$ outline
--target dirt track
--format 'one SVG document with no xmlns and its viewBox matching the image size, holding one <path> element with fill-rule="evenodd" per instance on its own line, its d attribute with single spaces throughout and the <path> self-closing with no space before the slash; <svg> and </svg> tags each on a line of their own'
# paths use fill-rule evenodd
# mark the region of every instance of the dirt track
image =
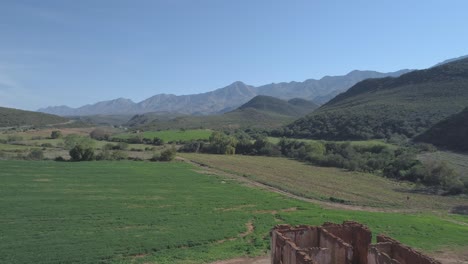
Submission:
<svg viewBox="0 0 468 264">
<path fill-rule="evenodd" d="M 352 205 L 343 204 L 323 201 L 315 199 L 308 198 L 296 195 L 291 193 L 268 185 L 234 174 L 223 171 L 215 168 L 200 164 L 195 161 L 180 157 L 177 157 L 178 160 L 192 164 L 198 167 L 200 169 L 196 171 L 204 174 L 210 174 L 226 176 L 226 177 L 237 180 L 250 186 L 260 187 L 260 188 L 268 190 L 272 192 L 278 193 L 291 198 L 303 201 L 320 205 L 325 208 L 336 209 L 350 210 L 357 211 L 380 212 L 413 212 L 413 210 L 403 209 L 385 209 L 373 207 Z"/>
</svg>

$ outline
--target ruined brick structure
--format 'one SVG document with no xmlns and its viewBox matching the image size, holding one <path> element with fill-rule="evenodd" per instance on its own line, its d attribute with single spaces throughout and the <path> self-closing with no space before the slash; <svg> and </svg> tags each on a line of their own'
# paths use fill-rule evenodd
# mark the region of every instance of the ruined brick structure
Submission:
<svg viewBox="0 0 468 264">
<path fill-rule="evenodd" d="M 271 263 L 274 264 L 439 264 L 441 263 L 420 253 L 386 236 L 382 235 L 377 236 L 377 244 L 371 244 L 372 238 L 372 233 L 367 227 L 358 223 L 349 221 L 342 224 L 325 223 L 321 226 L 305 226 L 307 225 L 292 227 L 289 225 L 277 225 L 271 232 Z"/>
</svg>

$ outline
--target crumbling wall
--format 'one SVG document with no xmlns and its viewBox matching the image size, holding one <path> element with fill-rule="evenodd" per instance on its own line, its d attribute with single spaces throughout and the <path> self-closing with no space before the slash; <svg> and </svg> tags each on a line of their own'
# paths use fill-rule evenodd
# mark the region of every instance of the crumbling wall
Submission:
<svg viewBox="0 0 468 264">
<path fill-rule="evenodd" d="M 426 256 L 415 250 L 398 242 L 398 241 L 384 235 L 377 235 L 377 244 L 370 246 L 376 249 L 371 252 L 379 251 L 382 254 L 386 254 L 397 262 L 395 263 L 406 264 L 441 264 L 441 263 L 427 256 Z M 378 261 L 374 263 L 380 264 Z"/>
<path fill-rule="evenodd" d="M 370 246 L 368 254 L 368 258 L 367 263 L 370 264 L 401 264 L 400 262 L 396 260 L 391 258 L 391 250 L 392 244 L 390 243 L 377 243 L 379 244 L 372 245 Z"/>
<path fill-rule="evenodd" d="M 440 264 L 440 263 L 402 244 L 395 240 L 383 235 L 377 237 L 378 244 L 371 244 L 372 235 L 369 229 L 363 225 L 355 222 L 345 222 L 341 224 L 326 223 L 322 226 L 300 226 L 292 227 L 288 225 L 278 225 L 271 232 L 271 263 L 274 264 Z"/>
<path fill-rule="evenodd" d="M 317 237 L 317 229 L 308 227 L 302 228 L 301 227 L 293 228 L 288 225 L 278 225 L 271 233 L 271 264 L 316 264 L 305 250 L 297 245 L 295 241 L 302 245 L 311 245 L 316 240 L 306 241 L 308 239 L 306 238 L 313 239 Z M 320 249 L 316 249 L 315 247 L 311 247 L 313 252 L 319 253 Z"/>
<path fill-rule="evenodd" d="M 321 227 L 302 226 L 292 227 L 288 225 L 280 225 L 275 227 L 271 234 L 272 238 L 271 245 L 271 258 L 273 264 L 292 264 L 299 263 L 310 264 L 314 263 L 329 264 L 341 263 L 346 264 L 350 263 L 353 255 L 352 246 L 345 242 L 341 239 Z"/>
<path fill-rule="evenodd" d="M 319 232 L 319 244 L 321 248 L 329 249 L 329 255 L 330 255 L 329 259 L 331 260 L 330 264 L 336 263 L 345 264 L 352 263 L 353 254 L 353 250 L 352 246 L 333 234 L 327 230 L 322 228 Z M 323 262 L 318 262 L 321 263 Z"/>
<path fill-rule="evenodd" d="M 351 263 L 366 263 L 367 259 L 368 251 L 368 247 L 372 241 L 372 234 L 370 230 L 365 226 L 361 224 L 351 221 L 347 221 L 342 224 L 325 223 L 322 227 L 328 231 L 341 239 L 348 244 L 352 246 L 353 250 L 353 255 Z"/>
</svg>

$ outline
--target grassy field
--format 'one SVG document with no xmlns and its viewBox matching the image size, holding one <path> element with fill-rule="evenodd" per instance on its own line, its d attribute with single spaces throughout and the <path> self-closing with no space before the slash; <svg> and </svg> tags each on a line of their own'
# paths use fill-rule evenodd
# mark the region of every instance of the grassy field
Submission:
<svg viewBox="0 0 468 264">
<path fill-rule="evenodd" d="M 68 135 L 72 134 L 90 138 L 89 137 L 89 133 L 95 128 L 90 128 L 70 128 L 60 129 L 63 135 L 63 137 L 55 139 L 50 138 L 51 132 L 58 129 L 50 129 L 30 130 L 23 132 L 17 132 L 11 131 L 0 133 L 0 140 L 6 140 L 10 138 L 15 138 L 14 142 L 8 143 L 0 143 L 0 158 L 15 159 L 21 159 L 21 157 L 27 157 L 30 151 L 34 149 L 42 149 L 46 159 L 53 159 L 60 156 L 66 159 L 69 159 L 69 150 L 64 147 L 64 138 Z M 127 149 L 123 151 L 127 156 L 132 158 L 149 159 L 153 156 L 154 152 L 160 152 L 164 147 L 141 144 L 128 144 Z M 115 142 L 101 141 L 89 139 L 93 148 L 95 148 L 97 154 L 107 144 L 117 145 L 118 143 Z"/>
<path fill-rule="evenodd" d="M 439 249 L 461 250 L 468 245 L 468 226 L 451 222 L 427 213 L 412 214 L 363 212 L 323 209 L 316 205 L 287 198 L 281 195 L 242 185 L 235 181 L 217 176 L 196 173 L 191 165 L 183 163 L 115 162 L 87 162 L 77 163 L 14 161 L 0 161 L 0 205 L 1 263 L 202 263 L 244 255 L 261 255 L 266 253 L 269 241 L 268 232 L 271 227 L 279 223 L 302 224 L 320 224 L 326 221 L 339 222 L 346 220 L 357 220 L 370 226 L 375 233 L 382 232 L 429 253 Z"/>
<path fill-rule="evenodd" d="M 329 202 L 331 197 L 343 200 L 348 204 L 386 208 L 418 210 L 437 210 L 445 212 L 458 205 L 468 204 L 468 199 L 461 197 L 426 195 L 412 192 L 415 185 L 411 183 L 394 181 L 368 173 L 352 172 L 341 169 L 314 166 L 285 158 L 234 155 L 230 156 L 222 155 L 196 154 L 181 154 L 186 158 L 216 168 L 252 179 L 259 182 L 290 192 L 297 195 Z"/>
<path fill-rule="evenodd" d="M 53 128 L 45 129 L 31 130 L 23 132 L 9 131 L 1 133 L 0 134 L 0 139 L 6 139 L 10 136 L 18 136 L 22 138 L 24 139 L 22 140 L 30 140 L 34 138 L 39 138 L 46 139 L 50 137 L 52 131 L 56 130 L 60 130 L 64 136 L 71 134 L 74 134 L 82 136 L 88 136 L 91 131 L 95 129 L 91 127 L 92 128 L 67 128 L 57 129 Z"/>
<path fill-rule="evenodd" d="M 165 141 L 163 142 L 180 141 L 186 141 L 202 139 L 208 139 L 212 132 L 211 130 L 201 129 L 196 129 L 192 130 L 173 130 L 153 131 L 149 131 L 138 133 L 125 133 L 112 136 L 115 138 L 126 139 L 138 136 L 140 136 L 143 138 L 152 139 L 157 137 Z"/>
</svg>

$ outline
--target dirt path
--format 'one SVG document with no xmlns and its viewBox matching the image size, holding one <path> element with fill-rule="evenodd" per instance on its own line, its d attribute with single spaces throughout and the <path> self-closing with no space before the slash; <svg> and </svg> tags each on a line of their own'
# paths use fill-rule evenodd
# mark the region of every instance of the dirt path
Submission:
<svg viewBox="0 0 468 264">
<path fill-rule="evenodd" d="M 237 180 L 250 186 L 258 187 L 295 199 L 311 203 L 317 204 L 329 209 L 338 209 L 358 211 L 377 212 L 390 212 L 403 213 L 416 212 L 415 210 L 403 209 L 385 209 L 365 206 L 351 205 L 342 204 L 324 201 L 316 199 L 308 198 L 296 195 L 291 193 L 268 185 L 234 174 L 230 173 L 224 171 L 213 167 L 209 167 L 203 164 L 198 163 L 198 162 L 181 157 L 177 157 L 177 161 L 178 160 L 192 164 L 199 168 L 198 172 L 205 174 L 209 174 L 225 176 L 229 178 Z"/>
<path fill-rule="evenodd" d="M 232 259 L 228 260 L 219 261 L 211 263 L 212 264 L 269 264 L 271 263 L 270 260 L 269 256 L 261 256 L 263 257 L 249 258 L 245 257 Z"/>
</svg>

